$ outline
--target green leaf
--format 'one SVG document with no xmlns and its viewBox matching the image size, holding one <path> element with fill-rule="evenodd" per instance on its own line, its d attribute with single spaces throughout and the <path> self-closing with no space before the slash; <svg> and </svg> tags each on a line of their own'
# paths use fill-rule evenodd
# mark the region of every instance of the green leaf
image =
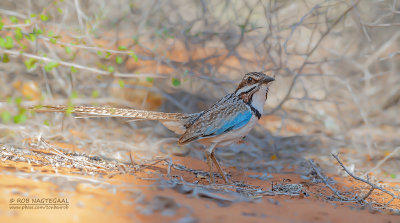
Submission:
<svg viewBox="0 0 400 223">
<path fill-rule="evenodd" d="M 50 42 L 54 44 L 56 44 L 57 40 L 56 38 L 52 37 L 51 39 L 50 37 Z"/>
<path fill-rule="evenodd" d="M 24 37 L 23 36 L 21 28 L 17 27 L 15 30 L 15 38 L 16 40 L 20 40 Z"/>
<path fill-rule="evenodd" d="M 27 70 L 32 70 L 36 69 L 37 64 L 38 60 L 37 59 L 29 58 L 28 60 L 24 61 L 25 67 L 26 65 Z"/>
<path fill-rule="evenodd" d="M 40 14 L 40 18 L 42 21 L 46 21 L 50 18 L 48 16 L 44 14 Z"/>
<path fill-rule="evenodd" d="M 125 46 L 118 46 L 118 49 L 122 51 L 125 50 L 127 50 L 127 47 Z"/>
<path fill-rule="evenodd" d="M 99 94 L 99 91 L 97 90 L 93 90 L 91 94 L 92 98 L 98 98 Z"/>
<path fill-rule="evenodd" d="M 14 100 L 15 104 L 18 106 L 20 106 L 22 101 L 22 98 L 20 97 L 16 97 Z"/>
<path fill-rule="evenodd" d="M 5 123 L 7 124 L 11 119 L 11 113 L 7 111 L 5 111 L 1 113 L 1 118 L 4 124 Z"/>
<path fill-rule="evenodd" d="M 146 77 L 146 81 L 151 83 L 155 80 L 154 79 L 153 77 Z"/>
<path fill-rule="evenodd" d="M 0 38 L 0 46 L 1 48 L 5 48 L 5 39 L 1 37 Z"/>
<path fill-rule="evenodd" d="M 4 53 L 3 55 L 2 62 L 7 63 L 10 61 L 9 57 L 7 53 Z"/>
<path fill-rule="evenodd" d="M 138 58 L 136 54 L 134 54 L 133 57 L 136 63 L 137 61 L 138 63 Z"/>
<path fill-rule="evenodd" d="M 134 57 L 135 62 L 138 62 L 138 58 L 136 54 L 132 51 L 131 51 L 127 54 L 130 55 L 133 59 Z"/>
<path fill-rule="evenodd" d="M 46 34 L 50 37 L 53 37 L 55 35 L 53 31 L 51 30 Z"/>
<path fill-rule="evenodd" d="M 49 120 L 44 120 L 43 123 L 44 125 L 49 126 L 50 126 L 50 124 Z"/>
<path fill-rule="evenodd" d="M 67 108 L 65 112 L 67 116 L 71 115 L 74 109 L 74 107 L 72 103 L 69 103 Z"/>
<path fill-rule="evenodd" d="M 123 58 L 119 56 L 117 56 L 116 59 L 116 63 L 118 64 L 122 64 L 123 62 Z"/>
<path fill-rule="evenodd" d="M 44 68 L 45 68 L 45 71 L 49 72 L 54 68 L 59 66 L 59 63 L 57 62 L 50 62 L 46 64 Z"/>
<path fill-rule="evenodd" d="M 26 24 L 31 24 L 31 20 L 29 19 L 25 19 L 24 22 Z"/>
<path fill-rule="evenodd" d="M 103 52 L 101 51 L 97 51 L 97 55 L 100 56 L 102 56 Z"/>
<path fill-rule="evenodd" d="M 76 91 L 72 91 L 70 98 L 70 99 L 74 99 L 78 98 L 78 92 Z"/>
<path fill-rule="evenodd" d="M 28 39 L 33 42 L 35 42 L 36 38 L 36 35 L 32 33 L 30 33 L 27 38 Z"/>
<path fill-rule="evenodd" d="M 5 40 L 4 47 L 7 49 L 12 49 L 14 46 L 14 42 L 12 38 L 13 37 L 7 36 Z"/>
<path fill-rule="evenodd" d="M 39 28 L 34 28 L 33 30 L 33 34 L 34 33 L 38 35 L 43 34 L 43 30 Z"/>
<path fill-rule="evenodd" d="M 111 55 L 111 53 L 110 52 L 106 52 L 106 54 L 105 58 L 109 58 Z"/>
<path fill-rule="evenodd" d="M 0 30 L 4 29 L 3 28 L 4 24 L 1 20 L 0 22 Z"/>
<path fill-rule="evenodd" d="M 181 81 L 180 80 L 176 78 L 172 78 L 172 85 L 176 87 L 179 87 L 177 86 L 181 85 Z"/>
<path fill-rule="evenodd" d="M 119 79 L 118 82 L 120 87 L 123 88 L 125 87 L 125 84 L 123 80 L 121 79 Z"/>
<path fill-rule="evenodd" d="M 113 66 L 109 66 L 107 69 L 107 71 L 111 73 L 115 71 L 115 68 Z"/>
<path fill-rule="evenodd" d="M 75 66 L 70 66 L 72 67 L 69 69 L 71 69 L 71 73 L 76 73 L 78 71 L 77 68 L 73 67 Z"/>
<path fill-rule="evenodd" d="M 14 16 L 10 16 L 9 18 L 11 22 L 16 24 L 17 23 L 20 21 Z"/>
<path fill-rule="evenodd" d="M 397 177 L 396 174 L 393 173 L 389 175 L 392 177 L 390 178 L 395 179 Z"/>
<path fill-rule="evenodd" d="M 36 106 L 35 104 L 34 109 L 39 109 L 43 108 L 43 105 L 39 104 L 37 105 Z"/>
<path fill-rule="evenodd" d="M 60 8 L 57 8 L 58 13 L 62 14 L 63 12 L 64 11 Z"/>
<path fill-rule="evenodd" d="M 71 48 L 69 46 L 65 46 L 64 48 L 66 53 L 69 54 L 72 52 Z"/>
<path fill-rule="evenodd" d="M 18 124 L 23 123 L 27 120 L 27 116 L 24 114 L 19 114 L 15 116 L 14 117 L 13 119 L 14 123 Z"/>
<path fill-rule="evenodd" d="M 25 51 L 28 47 L 28 46 L 21 43 L 19 43 L 20 46 L 22 50 L 21 49 L 20 53 L 24 53 L 22 52 Z"/>
<path fill-rule="evenodd" d="M 33 13 L 31 14 L 30 15 L 31 18 L 35 18 L 37 15 Z"/>
</svg>

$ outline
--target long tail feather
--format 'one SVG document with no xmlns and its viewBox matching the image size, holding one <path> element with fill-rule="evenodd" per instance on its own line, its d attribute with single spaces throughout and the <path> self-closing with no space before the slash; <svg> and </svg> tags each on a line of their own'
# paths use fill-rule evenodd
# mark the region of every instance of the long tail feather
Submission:
<svg viewBox="0 0 400 223">
<path fill-rule="evenodd" d="M 68 106 L 61 105 L 57 106 L 50 106 L 32 107 L 29 109 L 39 112 L 60 112 L 73 113 L 79 115 L 84 115 L 102 117 L 112 117 L 129 118 L 136 119 L 159 120 L 167 120 L 176 121 L 189 118 L 190 115 L 181 113 L 168 113 L 152 111 L 138 110 L 127 108 L 100 107 L 84 106 Z"/>
</svg>

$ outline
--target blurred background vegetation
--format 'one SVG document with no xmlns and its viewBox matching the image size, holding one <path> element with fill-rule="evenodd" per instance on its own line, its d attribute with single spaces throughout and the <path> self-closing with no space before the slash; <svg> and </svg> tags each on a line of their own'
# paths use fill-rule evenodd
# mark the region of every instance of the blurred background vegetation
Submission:
<svg viewBox="0 0 400 223">
<path fill-rule="evenodd" d="M 243 74 L 252 71 L 271 72 L 275 77 L 265 108 L 265 115 L 243 144 L 217 150 L 217 155 L 225 165 L 236 166 L 242 169 L 280 171 L 285 163 L 300 164 L 305 159 L 312 158 L 327 166 L 335 165 L 329 153 L 340 151 L 346 164 L 363 174 L 370 173 L 380 179 L 399 182 L 400 121 L 399 117 L 400 85 L 399 64 L 400 40 L 400 4 L 395 0 L 369 1 L 314 0 L 308 1 L 260 0 L 247 1 L 176 0 L 120 1 L 2 0 L 0 4 L 0 115 L 0 143 L 25 147 L 31 140 L 40 136 L 48 140 L 73 144 L 89 153 L 127 162 L 126 151 L 135 151 L 145 157 L 160 150 L 166 154 L 186 154 L 202 157 L 199 144 L 177 147 L 176 136 L 156 122 L 129 122 L 117 119 L 77 119 L 61 114 L 30 114 L 24 107 L 41 104 L 49 105 L 66 104 L 107 105 L 173 112 L 195 112 L 206 108 L 222 96 L 233 91 Z"/>
</svg>

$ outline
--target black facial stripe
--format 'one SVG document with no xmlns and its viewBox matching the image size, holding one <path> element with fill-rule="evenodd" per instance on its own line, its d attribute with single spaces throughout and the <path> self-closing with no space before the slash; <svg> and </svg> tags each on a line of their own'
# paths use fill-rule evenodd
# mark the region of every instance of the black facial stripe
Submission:
<svg viewBox="0 0 400 223">
<path fill-rule="evenodd" d="M 254 94 L 252 94 L 249 99 L 247 103 L 247 104 L 251 105 Z"/>
<path fill-rule="evenodd" d="M 244 92 L 240 93 L 240 95 L 249 93 L 250 92 L 254 90 L 257 86 L 255 86 L 253 87 L 248 90 Z"/>
<path fill-rule="evenodd" d="M 255 108 L 251 105 L 254 94 L 252 94 L 249 99 L 249 101 L 245 104 L 249 105 L 249 106 L 254 114 L 255 114 L 258 119 L 262 118 L 261 117 L 261 113 Z M 241 95 L 244 94 L 248 93 L 255 89 L 257 86 L 254 87 L 245 92 L 241 93 Z"/>
<path fill-rule="evenodd" d="M 248 102 L 247 103 L 251 109 L 254 114 L 255 114 L 258 119 L 262 118 L 261 117 L 261 114 L 257 109 L 253 107 L 251 103 L 252 103 L 252 101 L 254 94 L 252 95 L 251 96 Z"/>
<path fill-rule="evenodd" d="M 259 120 L 261 117 L 261 113 L 255 108 L 250 104 L 248 104 L 252 111 L 256 116 Z"/>
</svg>

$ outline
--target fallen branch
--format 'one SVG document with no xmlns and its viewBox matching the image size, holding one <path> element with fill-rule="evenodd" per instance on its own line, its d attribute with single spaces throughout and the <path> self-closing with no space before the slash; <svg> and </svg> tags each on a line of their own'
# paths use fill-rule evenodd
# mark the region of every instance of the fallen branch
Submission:
<svg viewBox="0 0 400 223">
<path fill-rule="evenodd" d="M 345 197 L 337 190 L 331 186 L 326 178 L 326 176 L 321 173 L 316 165 L 313 161 L 314 160 L 309 160 L 309 162 L 312 168 L 318 176 L 323 182 L 337 197 L 343 201 L 350 201 L 353 199 L 346 197 Z"/>
<path fill-rule="evenodd" d="M 58 155 L 72 161 L 76 161 L 75 162 L 80 164 L 82 163 L 86 164 L 90 166 L 94 166 L 100 168 L 104 169 L 102 170 L 107 170 L 107 167 L 90 162 L 83 159 L 79 159 L 72 157 L 66 155 L 57 148 L 55 147 L 57 146 L 52 145 L 42 138 L 40 136 L 39 141 L 40 142 L 42 143 L 49 148 L 53 149 L 56 152 L 51 152 L 55 155 Z M 83 165 L 82 165 L 84 167 L 88 167 Z"/>
<path fill-rule="evenodd" d="M 349 171 L 341 161 L 338 156 L 338 154 L 334 155 L 336 154 L 331 153 L 331 154 L 337 161 L 346 173 L 356 180 L 360 181 L 367 184 L 371 186 L 369 192 L 360 199 L 358 199 L 359 202 L 363 201 L 370 196 L 375 189 L 379 190 L 391 196 L 393 198 L 383 206 L 385 206 L 385 207 L 391 203 L 394 199 L 400 199 L 400 197 L 395 195 L 395 194 L 377 185 L 370 182 L 369 179 L 364 179 L 354 175 L 354 174 Z"/>
</svg>

